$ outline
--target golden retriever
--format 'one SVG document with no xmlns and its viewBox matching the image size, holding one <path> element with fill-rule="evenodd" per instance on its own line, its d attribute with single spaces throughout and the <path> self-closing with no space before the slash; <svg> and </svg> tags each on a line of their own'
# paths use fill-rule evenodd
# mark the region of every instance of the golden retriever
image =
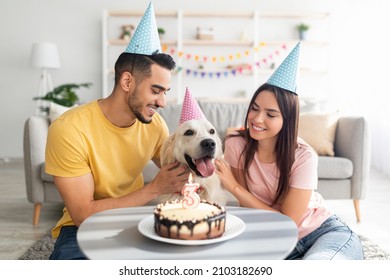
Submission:
<svg viewBox="0 0 390 280">
<path fill-rule="evenodd" d="M 183 123 L 177 129 L 164 143 L 161 149 L 161 166 L 175 162 L 179 162 L 188 165 L 192 171 L 193 181 L 197 183 L 201 186 L 198 193 L 201 199 L 225 205 L 229 201 L 234 200 L 233 196 L 226 190 L 222 186 L 219 177 L 215 172 L 214 159 L 223 157 L 222 142 L 213 125 L 208 121 L 204 119 L 199 120 L 190 120 Z M 170 200 L 181 199 L 182 197 L 180 193 L 162 195 L 158 198 L 158 202 Z"/>
</svg>

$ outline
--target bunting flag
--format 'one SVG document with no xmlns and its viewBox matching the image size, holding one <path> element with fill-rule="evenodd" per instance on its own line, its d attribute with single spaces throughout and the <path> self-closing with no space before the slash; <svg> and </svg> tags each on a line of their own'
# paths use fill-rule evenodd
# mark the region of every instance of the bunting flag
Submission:
<svg viewBox="0 0 390 280">
<path fill-rule="evenodd" d="M 261 57 L 259 60 L 249 64 L 242 64 L 235 66 L 228 67 L 225 69 L 213 70 L 209 70 L 194 68 L 187 68 L 179 65 L 176 69 L 176 72 L 180 72 L 182 71 L 188 76 L 198 77 L 203 78 L 223 78 L 231 76 L 244 75 L 252 72 L 256 68 L 270 68 L 272 64 L 275 64 L 275 62 L 282 52 L 287 50 L 286 44 L 282 44 L 281 46 L 277 48 L 271 53 L 264 57 Z M 241 56 L 238 54 L 225 56 L 223 60 L 221 56 L 219 59 L 215 56 L 204 56 L 196 55 L 175 50 L 171 53 L 175 53 L 184 57 L 188 60 L 197 58 L 195 61 L 211 62 L 212 63 L 219 61 L 224 62 L 233 60 Z M 245 56 L 247 52 L 243 52 Z"/>
<path fill-rule="evenodd" d="M 175 55 L 179 58 L 183 58 L 187 60 L 193 60 L 196 62 L 215 62 L 213 63 L 231 61 L 248 57 L 254 52 L 258 53 L 261 49 L 261 47 L 267 47 L 266 43 L 262 42 L 255 47 L 233 54 L 229 54 L 221 56 L 214 56 L 216 55 L 209 56 L 192 53 L 185 52 L 181 50 L 177 50 L 176 48 L 172 47 L 170 48 L 166 45 L 162 45 L 162 51 L 171 55 Z M 280 48 L 286 50 L 287 48 L 286 44 L 282 44 Z M 276 50 L 274 55 L 279 55 L 280 50 Z M 272 53 L 270 56 L 271 60 L 273 55 Z"/>
</svg>

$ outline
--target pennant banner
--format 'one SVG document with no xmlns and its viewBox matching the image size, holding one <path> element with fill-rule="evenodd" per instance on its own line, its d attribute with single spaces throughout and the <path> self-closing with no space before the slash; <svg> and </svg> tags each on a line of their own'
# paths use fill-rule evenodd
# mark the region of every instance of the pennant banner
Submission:
<svg viewBox="0 0 390 280">
<path fill-rule="evenodd" d="M 180 51 L 173 47 L 170 48 L 166 45 L 162 45 L 162 51 L 171 55 L 176 55 L 180 58 L 184 58 L 188 60 L 193 60 L 197 62 L 221 62 L 232 61 L 237 59 L 241 59 L 241 58 L 250 56 L 253 52 L 259 52 L 262 46 L 263 47 L 267 47 L 266 43 L 262 42 L 255 47 L 249 50 L 247 50 L 233 54 L 230 54 L 222 56 L 211 56 L 188 53 L 180 50 Z"/>
<path fill-rule="evenodd" d="M 280 56 L 281 52 L 287 50 L 287 44 L 282 44 L 269 54 L 261 58 L 257 61 L 253 63 L 243 64 L 239 64 L 235 66 L 229 66 L 225 69 L 215 70 L 207 70 L 196 68 L 188 68 L 181 66 L 176 67 L 176 72 L 180 72 L 183 71 L 186 75 L 195 77 L 206 78 L 204 77 L 213 78 L 220 78 L 224 77 L 241 75 L 246 74 L 250 74 L 255 68 L 270 68 L 272 64 L 274 64 L 276 59 Z M 184 58 L 188 60 L 195 60 L 195 62 L 208 62 L 212 63 L 221 62 L 225 62 L 243 58 L 249 56 L 251 53 L 250 49 L 245 51 L 234 55 L 230 54 L 226 56 L 203 56 L 196 54 L 186 53 L 183 51 L 178 51 L 174 48 L 167 49 L 167 46 L 162 46 L 163 52 L 169 53 L 172 55 L 176 55 L 181 58 Z M 265 43 L 260 43 L 258 47 L 252 49 L 254 50 L 252 51 L 259 52 L 259 48 L 265 46 Z"/>
</svg>

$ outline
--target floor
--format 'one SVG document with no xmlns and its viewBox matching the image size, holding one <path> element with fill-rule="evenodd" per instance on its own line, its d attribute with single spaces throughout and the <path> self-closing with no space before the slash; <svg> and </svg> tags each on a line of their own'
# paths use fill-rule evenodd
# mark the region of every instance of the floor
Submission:
<svg viewBox="0 0 390 280">
<path fill-rule="evenodd" d="M 27 201 L 24 177 L 23 160 L 7 160 L 0 160 L 0 260 L 11 260 L 18 259 L 24 252 L 47 232 L 55 223 L 61 215 L 62 209 L 62 205 L 55 203 L 47 203 L 42 206 L 40 221 L 37 226 L 32 226 L 33 210 L 33 204 Z"/>
<path fill-rule="evenodd" d="M 47 203 L 42 206 L 40 221 L 37 226 L 32 226 L 33 205 L 27 201 L 25 188 L 23 162 L 21 159 L 0 159 L 0 260 L 11 260 L 16 259 L 20 256 L 52 227 L 60 217 L 62 212 L 62 205 L 55 203 Z M 390 214 L 390 178 L 385 177 L 375 170 L 371 170 L 370 183 L 370 188 L 366 198 L 361 201 L 361 209 L 362 221 L 356 224 L 354 209 L 352 201 L 346 200 L 335 200 L 327 201 L 328 206 L 346 222 L 358 233 L 367 237 L 378 244 L 386 251 L 390 253 L 390 219 L 385 217 Z"/>
</svg>

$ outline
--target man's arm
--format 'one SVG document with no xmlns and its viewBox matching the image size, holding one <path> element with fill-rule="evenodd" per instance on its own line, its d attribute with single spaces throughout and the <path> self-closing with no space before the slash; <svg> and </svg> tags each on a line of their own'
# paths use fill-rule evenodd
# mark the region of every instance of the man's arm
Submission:
<svg viewBox="0 0 390 280">
<path fill-rule="evenodd" d="M 84 175 L 70 178 L 54 176 L 54 181 L 68 211 L 75 225 L 78 226 L 88 217 L 95 213 L 110 209 L 144 205 L 164 193 L 173 193 L 180 190 L 188 180 L 189 172 L 186 167 L 182 166 L 177 163 L 173 163 L 165 166 L 160 170 L 152 182 L 146 185 L 142 188 L 138 190 L 118 198 L 108 198 L 97 200 L 94 199 L 94 181 L 91 173 Z"/>
</svg>

